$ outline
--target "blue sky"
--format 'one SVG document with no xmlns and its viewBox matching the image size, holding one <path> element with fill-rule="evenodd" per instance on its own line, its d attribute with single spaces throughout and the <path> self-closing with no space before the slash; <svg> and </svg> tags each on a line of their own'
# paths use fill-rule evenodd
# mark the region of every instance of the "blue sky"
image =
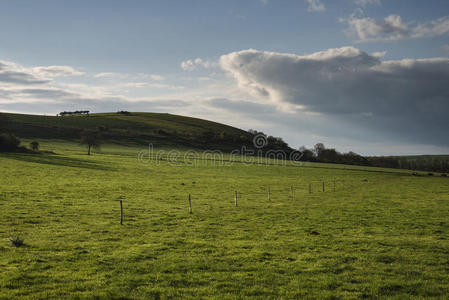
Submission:
<svg viewBox="0 0 449 300">
<path fill-rule="evenodd" d="M 447 128 L 449 67 L 449 1 L 353 0 L 317 0 L 173 1 L 0 1 L 0 111 L 53 114 L 62 110 L 83 109 L 100 112 L 120 109 L 168 112 L 205 118 L 247 129 L 252 128 L 285 138 L 293 148 L 320 142 L 343 151 L 353 150 L 363 154 L 396 154 L 449 153 Z"/>
</svg>

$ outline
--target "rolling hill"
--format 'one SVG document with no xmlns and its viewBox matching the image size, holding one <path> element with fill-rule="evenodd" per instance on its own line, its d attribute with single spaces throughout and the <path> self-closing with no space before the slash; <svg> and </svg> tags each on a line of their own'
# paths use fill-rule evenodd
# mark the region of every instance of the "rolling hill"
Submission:
<svg viewBox="0 0 449 300">
<path fill-rule="evenodd" d="M 101 132 L 103 138 L 106 142 L 124 145 L 134 144 L 139 145 L 145 145 L 152 143 L 158 146 L 191 147 L 201 149 L 231 150 L 246 144 L 251 145 L 253 135 L 246 131 L 226 125 L 201 119 L 163 113 L 152 113 L 135 112 L 131 113 L 102 113 L 85 115 L 63 116 L 52 116 L 0 113 L 0 126 L 21 138 L 30 139 L 53 139 L 74 141 L 79 140 L 80 135 L 83 130 L 96 130 Z"/>
</svg>

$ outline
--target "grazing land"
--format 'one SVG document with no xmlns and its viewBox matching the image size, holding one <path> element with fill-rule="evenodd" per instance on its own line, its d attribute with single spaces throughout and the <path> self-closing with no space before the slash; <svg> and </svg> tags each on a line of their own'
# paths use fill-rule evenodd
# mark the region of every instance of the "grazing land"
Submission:
<svg viewBox="0 0 449 300">
<path fill-rule="evenodd" d="M 446 297 L 449 289 L 449 179 L 438 176 L 414 176 L 408 171 L 307 163 L 300 166 L 264 165 L 245 163 L 226 163 L 217 165 L 207 160 L 192 164 L 162 160 L 142 163 L 137 160 L 137 153 L 145 147 L 133 146 L 104 145 L 101 151 L 87 157 L 85 148 L 71 141 L 40 140 L 42 150 L 52 151 L 57 154 L 1 153 L 0 159 L 0 298 L 115 298 L 130 299 L 199 298 L 236 299 L 248 297 L 257 298 L 363 298 L 392 297 L 399 298 Z M 24 245 L 16 247 L 9 242 L 14 236 L 24 240 Z M 123 200 L 125 222 L 120 226 L 120 206 L 118 200 Z M 188 193 L 192 198 L 192 215 L 188 209 Z M 238 207 L 234 202 L 234 191 L 238 191 Z"/>
<path fill-rule="evenodd" d="M 103 140 L 116 144 L 127 146 L 132 145 L 147 145 L 151 142 L 160 146 L 193 148 L 230 150 L 245 143 L 251 142 L 251 135 L 246 131 L 237 128 L 206 120 L 164 113 L 126 112 L 128 113 L 101 113 L 86 115 L 62 116 L 53 116 L 18 114 L 0 113 L 0 128 L 5 127 L 11 132 L 22 138 L 60 140 L 79 142 L 80 134 L 83 130 L 95 130 L 100 132 Z"/>
</svg>

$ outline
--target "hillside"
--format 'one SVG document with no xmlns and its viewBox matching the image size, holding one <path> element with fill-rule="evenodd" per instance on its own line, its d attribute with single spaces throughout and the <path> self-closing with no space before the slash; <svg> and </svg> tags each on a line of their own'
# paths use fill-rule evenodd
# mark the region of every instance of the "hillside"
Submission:
<svg viewBox="0 0 449 300">
<path fill-rule="evenodd" d="M 0 113 L 0 126 L 21 138 L 32 139 L 53 139 L 74 141 L 78 140 L 82 131 L 86 129 L 100 131 L 104 140 L 107 142 L 124 145 L 134 144 L 139 145 L 146 145 L 150 143 L 159 146 L 191 147 L 205 149 L 231 150 L 244 145 L 251 145 L 252 135 L 246 131 L 226 125 L 201 119 L 163 113 L 133 113 L 104 113 L 84 115 L 64 116 L 52 116 L 17 114 Z"/>
</svg>

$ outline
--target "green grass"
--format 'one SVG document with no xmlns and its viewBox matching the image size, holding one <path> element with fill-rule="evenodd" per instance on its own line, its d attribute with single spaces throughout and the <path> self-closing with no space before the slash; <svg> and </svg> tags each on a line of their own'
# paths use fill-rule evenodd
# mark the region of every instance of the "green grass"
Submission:
<svg viewBox="0 0 449 300">
<path fill-rule="evenodd" d="M 251 137 L 249 133 L 243 130 L 226 125 L 206 120 L 164 113 L 151 113 L 133 112 L 130 116 L 117 113 L 100 113 L 87 115 L 67 116 L 61 117 L 53 116 L 0 113 L 0 130 L 3 126 L 19 137 L 27 139 L 37 139 L 79 141 L 81 130 L 100 130 L 105 141 L 125 146 L 132 144 L 137 145 L 146 145 L 150 143 L 173 147 L 203 148 L 207 146 L 222 149 L 234 149 L 236 142 L 240 142 L 241 136 Z M 225 135 L 226 139 L 220 139 L 220 135 Z"/>
<path fill-rule="evenodd" d="M 43 149 L 55 151 L 58 155 L 0 154 L 0 298 L 103 298 L 160 299 L 169 298 L 215 298 L 219 299 L 264 298 L 399 298 L 447 298 L 449 288 L 449 179 L 440 177 L 414 177 L 405 171 L 307 163 L 300 167 L 235 163 L 218 166 L 206 160 L 194 165 L 161 161 L 140 165 L 136 155 L 142 148 L 105 145 L 101 152 L 89 157 L 79 145 L 63 141 L 41 141 Z M 25 245 L 16 248 L 10 244 L 10 237 L 23 237 Z M 120 209 L 118 199 L 124 202 L 124 225 L 120 226 Z M 192 195 L 193 215 L 188 212 L 188 194 Z M 234 191 L 238 191 L 238 207 L 234 207 Z M 268 186 L 272 192 L 270 202 L 267 195 Z M 312 184 L 313 194 L 308 193 L 308 184 Z M 289 192 L 294 186 L 294 198 Z M 325 192 L 320 191 L 325 181 Z"/>
</svg>

